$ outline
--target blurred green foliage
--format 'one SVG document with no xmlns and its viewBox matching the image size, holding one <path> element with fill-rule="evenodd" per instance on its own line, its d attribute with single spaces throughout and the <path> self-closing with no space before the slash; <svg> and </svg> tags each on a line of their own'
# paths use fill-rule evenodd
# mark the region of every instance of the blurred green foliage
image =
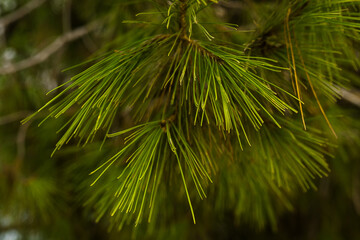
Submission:
<svg viewBox="0 0 360 240">
<path fill-rule="evenodd" d="M 0 239 L 128 239 L 132 237 L 140 239 L 350 239 L 360 238 L 360 175 L 359 156 L 360 134 L 359 107 L 346 100 L 338 100 L 336 94 L 323 83 L 330 79 L 333 84 L 343 85 L 356 93 L 359 87 L 359 42 L 358 31 L 353 31 L 352 24 L 359 24 L 359 1 L 336 1 L 346 4 L 352 18 L 345 22 L 330 15 L 317 16 L 315 10 L 306 7 L 307 1 L 222 1 L 207 8 L 198 16 L 215 39 L 240 44 L 249 43 L 241 48 L 253 55 L 277 60 L 280 66 L 292 65 L 287 55 L 286 46 L 289 40 L 284 37 L 284 21 L 287 17 L 289 2 L 296 2 L 299 13 L 288 19 L 299 45 L 304 54 L 294 52 L 296 61 L 300 62 L 299 78 L 304 89 L 302 98 L 305 103 L 305 119 L 309 129 L 306 133 L 301 128 L 301 117 L 298 113 L 286 127 L 291 128 L 301 140 L 296 142 L 290 134 L 285 135 L 270 123 L 259 131 L 247 129 L 253 147 L 236 148 L 230 153 L 228 143 L 217 147 L 224 152 L 217 159 L 232 159 L 232 155 L 245 156 L 243 161 L 231 165 L 226 161 L 218 161 L 215 168 L 220 169 L 207 189 L 208 199 L 196 198 L 196 190 L 190 192 L 197 223 L 193 224 L 183 188 L 171 181 L 176 177 L 170 174 L 175 165 L 167 164 L 164 172 L 170 180 L 159 190 L 155 210 L 156 217 L 150 225 L 145 220 L 136 227 L 136 232 L 130 224 L 117 231 L 118 224 L 104 209 L 103 202 L 113 202 L 113 193 L 118 184 L 115 180 L 123 168 L 121 164 L 109 169 L 94 187 L 89 187 L 97 176 L 88 175 L 106 160 L 118 152 L 124 141 L 117 138 L 104 144 L 101 150 L 102 136 L 97 136 L 93 142 L 80 149 L 74 139 L 50 157 L 60 136 L 56 133 L 74 114 L 76 110 L 71 110 L 59 118 L 49 120 L 38 128 L 37 126 L 48 113 L 42 112 L 25 125 L 19 124 L 21 120 L 44 105 L 58 90 L 49 95 L 44 95 L 50 90 L 62 84 L 91 63 L 63 72 L 62 70 L 150 36 L 162 33 L 166 26 L 123 23 L 124 20 L 161 22 L 162 17 L 157 15 L 135 15 L 140 12 L 159 10 L 169 6 L 165 1 L 87 0 L 78 1 L 64 0 L 48 0 L 26 16 L 0 29 L 0 65 L 4 67 L 11 62 L 17 62 L 29 58 L 65 33 L 94 21 L 101 21 L 100 27 L 79 39 L 70 42 L 40 64 L 9 75 L 0 75 Z M 315 150 L 309 155 L 324 167 L 311 173 L 330 176 L 309 181 L 313 177 L 306 172 L 299 182 L 291 173 L 303 171 L 291 161 L 275 161 L 275 168 L 280 174 L 273 178 L 268 171 L 273 167 L 266 156 L 277 156 L 277 160 L 288 159 L 289 155 L 301 162 L 309 157 L 303 150 L 308 146 Z M 314 87 L 323 91 L 319 98 L 338 137 L 334 138 L 321 113 L 310 89 L 306 71 L 315 79 Z M 30 1 L 22 0 L 2 0 L 0 4 L 0 18 L 15 11 Z M 284 73 L 261 70 L 260 74 L 268 79 L 273 79 L 289 92 L 293 91 L 290 85 L 282 81 Z M 114 129 L 125 129 L 133 125 L 127 114 L 118 113 Z M 279 95 L 294 107 L 298 106 L 299 102 L 278 90 Z M 222 24 L 212 24 L 218 22 L 229 22 L 240 26 L 236 32 Z M 208 39 L 198 28 L 191 37 L 204 40 Z M 340 24 L 350 29 L 346 34 L 336 28 Z M 318 33 L 309 40 L 307 35 L 309 28 Z M 301 64 L 301 57 L 308 64 L 306 70 Z M 292 145 L 295 152 L 287 151 L 286 145 Z M 322 162 L 325 158 L 331 172 L 326 172 L 327 167 Z M 303 190 L 312 184 L 318 189 Z M 341 71 L 330 63 L 335 62 L 341 67 Z M 123 214 L 116 217 L 130 221 Z M 337 55 L 334 51 L 341 51 L 343 55 Z M 216 147 L 211 154 L 216 157 Z M 221 139 L 217 134 L 213 139 Z"/>
</svg>

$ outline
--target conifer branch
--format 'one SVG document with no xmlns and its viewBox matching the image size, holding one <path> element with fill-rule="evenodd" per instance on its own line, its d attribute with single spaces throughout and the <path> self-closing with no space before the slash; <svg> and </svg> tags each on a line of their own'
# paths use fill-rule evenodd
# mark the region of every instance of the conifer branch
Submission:
<svg viewBox="0 0 360 240">
<path fill-rule="evenodd" d="M 335 97 L 333 87 L 344 82 L 337 64 L 345 62 L 337 55 L 343 52 L 351 59 L 356 59 L 334 40 L 360 39 L 355 33 L 359 31 L 359 23 L 353 23 L 353 16 L 344 17 L 342 9 L 349 1 L 338 0 L 330 1 L 294 1 L 289 11 L 289 2 L 284 0 L 282 8 L 274 13 L 273 18 L 267 18 L 258 40 L 250 41 L 251 54 L 238 45 L 216 41 L 210 42 L 214 37 L 197 20 L 198 12 L 210 2 L 203 0 L 173 0 L 166 14 L 166 9 L 147 13 L 162 15 L 167 28 L 173 23 L 177 32 L 170 34 L 160 34 L 131 42 L 130 45 L 105 55 L 98 62 L 75 76 L 68 82 L 59 87 L 64 89 L 34 114 L 23 121 L 28 121 L 40 111 L 48 110 L 48 118 L 57 118 L 72 109 L 76 110 L 72 118 L 58 131 L 65 130 L 54 150 L 59 149 L 73 139 L 84 145 L 93 141 L 100 132 L 105 139 L 126 135 L 118 152 L 94 170 L 91 174 L 98 173 L 91 185 L 93 190 L 87 202 L 95 207 L 99 219 L 107 215 L 113 216 L 110 221 L 120 229 L 123 225 L 133 222 L 137 225 L 146 217 L 148 221 L 160 215 L 162 204 L 172 189 L 163 182 L 180 185 L 180 196 L 188 201 L 187 215 L 191 215 L 195 224 L 195 207 L 194 196 L 204 199 L 211 195 L 208 191 L 220 189 L 237 213 L 256 220 L 261 227 L 268 221 L 276 228 L 275 202 L 279 202 L 287 209 L 293 209 L 287 196 L 300 190 L 316 189 L 313 178 L 327 176 L 329 169 L 326 159 L 329 143 L 320 130 L 313 129 L 310 120 L 305 131 L 297 121 L 305 122 L 304 115 L 310 112 L 313 103 L 317 103 L 326 120 L 325 109 L 319 100 Z M 124 129 L 113 122 L 124 108 L 129 110 L 133 127 Z M 193 25 L 198 25 L 203 37 L 196 40 L 190 39 Z M 222 186 L 207 189 L 212 181 L 222 182 Z M 301 119 L 296 115 L 297 111 L 293 106 L 300 107 Z M 281 36 L 272 42 L 272 35 Z M 289 73 L 294 80 L 292 84 L 289 80 Z M 338 34 L 339 28 L 344 33 Z M 292 89 L 297 97 L 291 94 Z"/>
</svg>

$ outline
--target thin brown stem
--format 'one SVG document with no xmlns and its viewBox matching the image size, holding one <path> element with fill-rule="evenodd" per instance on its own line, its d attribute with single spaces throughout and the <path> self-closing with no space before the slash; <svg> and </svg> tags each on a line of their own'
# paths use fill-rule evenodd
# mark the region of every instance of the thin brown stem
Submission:
<svg viewBox="0 0 360 240">
<path fill-rule="evenodd" d="M 16 112 L 3 116 L 0 117 L 0 126 L 3 125 L 17 121 L 19 121 L 24 118 L 28 115 L 29 115 L 30 111 L 18 111 L 20 112 Z"/>
<path fill-rule="evenodd" d="M 63 47 L 64 45 L 77 39 L 82 37 L 90 32 L 95 30 L 98 25 L 99 27 L 99 22 L 93 22 L 89 24 L 81 27 L 80 27 L 57 38 L 49 45 L 30 58 L 20 61 L 16 63 L 7 65 L 0 67 L 0 75 L 11 74 L 34 66 L 43 62 L 49 58 L 53 54 Z"/>
<path fill-rule="evenodd" d="M 14 168 L 15 172 L 19 172 L 19 169 L 21 169 L 24 159 L 26 155 L 26 138 L 28 127 L 30 126 L 30 122 L 27 123 L 22 125 L 19 128 L 16 140 L 17 152 L 16 158 L 14 164 Z"/>
<path fill-rule="evenodd" d="M 30 1 L 25 5 L 17 10 L 6 15 L 5 16 L 0 18 L 0 27 L 5 27 L 13 22 L 14 22 L 24 17 L 39 7 L 47 1 L 48 0 L 33 0 L 31 1 Z"/>
<path fill-rule="evenodd" d="M 183 38 L 188 38 L 186 31 L 187 31 L 186 13 L 187 9 L 187 0 L 180 0 L 180 9 L 179 7 L 180 13 L 179 21 L 180 31 L 180 36 Z"/>
</svg>

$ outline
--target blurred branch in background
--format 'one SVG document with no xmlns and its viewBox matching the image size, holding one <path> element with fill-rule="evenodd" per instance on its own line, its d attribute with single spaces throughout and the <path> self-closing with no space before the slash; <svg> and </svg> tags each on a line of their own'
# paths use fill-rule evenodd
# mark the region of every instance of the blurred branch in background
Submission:
<svg viewBox="0 0 360 240">
<path fill-rule="evenodd" d="M 63 47 L 64 45 L 81 37 L 82 37 L 90 32 L 95 30 L 98 25 L 99 27 L 99 23 L 100 22 L 96 21 L 86 25 L 78 28 L 72 31 L 68 32 L 63 35 L 56 38 L 53 42 L 33 56 L 24 60 L 18 62 L 18 63 L 6 65 L 0 69 L 0 75 L 11 74 L 16 72 L 27 68 L 32 67 L 43 62 L 49 58 L 53 54 Z"/>
<path fill-rule="evenodd" d="M 360 107 L 359 70 L 349 65 L 350 59 L 357 63 L 359 39 L 356 34 L 360 28 L 360 15 L 350 12 L 360 9 L 360 1 L 331 0 L 232 0 L 170 1 L 88 0 L 0 0 L 0 78 L 0 240 L 31 239 L 35 240 L 94 239 L 114 240 L 119 239 L 196 239 L 200 240 L 223 239 L 359 239 L 360 189 L 360 164 L 358 160 L 360 141 L 359 111 Z M 199 114 L 190 109 L 181 110 L 181 98 L 177 99 L 186 83 L 191 97 L 182 99 L 206 99 L 207 91 L 210 100 L 222 112 L 228 101 L 227 88 L 222 89 L 220 83 L 233 76 L 251 74 L 250 81 L 231 81 L 242 85 L 228 91 L 242 93 L 235 106 L 259 97 L 261 92 L 252 95 L 248 85 L 260 77 L 265 82 L 263 93 L 273 92 L 291 106 L 299 106 L 298 99 L 293 95 L 295 79 L 291 78 L 290 67 L 297 70 L 309 131 L 303 131 L 299 122 L 299 113 L 275 114 L 269 101 L 261 111 L 256 106 L 245 112 L 259 113 L 259 119 L 239 115 L 239 121 L 245 119 L 243 132 L 248 131 L 252 146 L 240 150 L 236 135 L 218 134 L 214 124 L 196 128 L 189 124 L 188 133 L 178 135 L 172 124 L 179 124 L 182 130 L 188 127 L 181 125 L 202 113 L 205 122 L 217 114 L 220 123 L 234 111 L 213 114 L 212 108 L 198 105 Z M 59 116 L 36 128 L 49 113 L 45 108 L 32 123 L 21 125 L 20 121 L 36 111 L 59 89 L 48 95 L 43 94 L 66 82 L 83 68 L 60 72 L 66 66 L 88 66 L 78 64 L 101 52 L 122 51 L 128 48 L 127 55 L 114 54 L 115 60 L 101 63 L 100 56 L 94 71 L 88 69 L 81 79 L 87 84 L 73 90 L 96 91 L 97 105 L 110 101 L 99 108 L 86 98 L 73 98 L 63 105 L 74 104 Z M 129 169 L 144 169 L 143 173 L 132 186 L 144 184 L 132 199 L 137 212 L 146 207 L 147 194 L 152 191 L 151 204 L 153 208 L 151 224 L 144 222 L 133 231 L 133 227 L 125 227 L 119 232 L 115 229 L 124 218 L 124 226 L 135 219 L 125 212 L 112 216 L 110 206 L 120 200 L 119 193 L 114 199 L 114 194 L 124 176 L 136 179 Z M 94 187 L 89 187 L 96 176 L 88 175 L 104 161 L 127 145 L 126 139 L 120 138 L 103 142 L 102 134 L 109 129 L 113 131 L 132 128 L 139 115 L 143 115 L 143 121 L 165 119 L 165 132 L 161 122 L 153 125 L 157 135 L 145 133 L 131 151 L 123 152 L 123 162 L 114 162 Z M 196 212 L 197 224 L 193 225 L 188 205 L 184 200 L 185 188 L 177 187 L 184 180 L 179 177 L 181 169 L 196 169 L 208 159 L 213 159 L 202 173 L 214 173 L 213 183 L 203 189 L 208 199 L 194 198 L 198 191 L 195 185 L 189 185 L 189 194 Z M 188 27 L 193 22 L 192 44 L 174 37 L 170 40 L 158 38 L 178 30 L 177 2 L 209 2 L 207 8 L 187 20 Z M 59 137 L 75 118 L 79 119 L 75 134 L 57 154 L 50 158 Z M 331 136 L 309 84 L 307 73 L 312 80 L 322 105 L 338 136 L 336 140 Z M 281 67 L 281 71 L 248 67 L 247 61 L 262 62 L 263 57 Z M 318 179 L 315 173 L 303 174 L 309 169 L 319 169 L 318 160 L 330 165 L 329 178 Z M 193 156 L 193 146 L 201 158 L 192 168 L 181 156 L 179 165 L 173 151 Z M 89 137 L 84 133 L 91 131 L 93 122 L 99 130 L 86 147 L 79 148 L 76 142 Z M 298 174 L 302 184 L 314 183 L 314 189 L 300 195 L 301 187 L 291 183 Z M 173 77 L 176 88 L 160 88 L 166 74 Z M 232 64 L 213 60 L 209 51 L 200 47 L 199 42 Z M 266 114 L 277 116 L 276 120 L 284 118 L 281 129 L 274 126 Z M 252 129 L 251 123 L 260 121 L 263 116 L 265 121 L 260 131 Z M 290 61 L 289 38 L 294 42 L 295 62 Z M 160 156 L 163 152 L 164 157 L 148 165 L 148 156 Z M 141 147 L 146 139 L 160 148 Z M 52 102 L 56 104 L 74 92 L 70 91 Z M 127 161 L 128 156 L 144 156 L 142 160 Z M 216 38 L 210 43 L 205 33 L 206 29 Z M 104 114 L 113 105 L 117 108 L 111 115 Z M 192 180 L 192 173 L 184 173 L 185 181 Z M 159 25 L 165 18 L 169 20 L 169 27 Z M 176 111 L 178 121 L 167 120 Z M 227 55 L 236 56 L 246 69 Z M 238 66 L 237 71 L 225 76 L 233 66 Z M 219 77 L 215 70 L 219 66 L 223 77 Z M 130 76 L 137 83 L 133 85 L 127 80 Z M 97 127 L 108 122 L 111 128 Z M 171 90 L 174 96 L 174 104 L 170 104 Z M 76 115 L 78 111 L 86 111 L 90 114 Z M 164 174 L 157 174 L 158 169 L 164 169 Z M 100 81 L 96 74 L 106 77 Z M 135 24 L 121 24 L 127 20 Z M 349 82 L 342 82 L 351 74 Z M 291 4 L 291 17 L 287 14 Z M 187 12 L 198 11 L 195 7 Z M 346 70 L 341 73 L 337 66 Z M 284 28 L 288 23 L 290 32 Z M 135 99 L 137 103 L 127 104 Z M 127 202 L 126 194 L 121 196 Z M 117 58 L 125 60 L 123 64 Z"/>
<path fill-rule="evenodd" d="M 245 3 L 236 1 L 220 1 L 219 4 L 221 6 L 234 9 L 238 9 L 242 10 L 246 7 Z"/>
<path fill-rule="evenodd" d="M 356 90 L 348 90 L 343 88 L 339 88 L 339 89 L 334 88 L 335 91 L 344 99 L 349 102 L 358 107 L 360 107 L 360 92 Z"/>
<path fill-rule="evenodd" d="M 63 32 L 65 33 L 70 31 L 71 29 L 71 7 L 72 1 L 70 0 L 65 0 L 64 5 L 62 11 L 62 16 Z"/>
<path fill-rule="evenodd" d="M 25 143 L 27 131 L 30 124 L 28 123 L 27 123 L 20 126 L 17 134 L 16 141 L 17 149 L 17 153 L 15 163 L 15 168 L 20 168 L 24 160 L 26 152 L 26 147 Z"/>
<path fill-rule="evenodd" d="M 33 0 L 26 4 L 22 7 L 15 11 L 8 14 L 1 18 L 0 19 L 0 28 L 4 28 L 5 27 L 11 23 L 16 21 L 22 18 L 36 9 L 46 2 L 48 0 Z"/>
<path fill-rule="evenodd" d="M 3 125 L 16 121 L 19 121 L 27 116 L 27 115 L 31 113 L 28 111 L 19 111 L 21 112 L 16 112 L 9 114 L 5 116 L 1 116 L 0 119 L 0 126 Z"/>
</svg>

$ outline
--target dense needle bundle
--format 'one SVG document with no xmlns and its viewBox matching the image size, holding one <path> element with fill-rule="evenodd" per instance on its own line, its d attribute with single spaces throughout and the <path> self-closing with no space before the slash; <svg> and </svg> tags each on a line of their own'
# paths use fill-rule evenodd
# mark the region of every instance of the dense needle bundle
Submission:
<svg viewBox="0 0 360 240">
<path fill-rule="evenodd" d="M 157 25 L 155 34 L 130 43 L 126 46 L 103 55 L 100 60 L 58 88 L 65 88 L 37 112 L 48 110 L 48 117 L 57 118 L 73 108 L 72 118 L 60 129 L 63 134 L 56 146 L 56 151 L 73 139 L 84 145 L 101 138 L 104 143 L 115 137 L 125 136 L 124 142 L 117 141 L 118 152 L 111 158 L 102 162 L 92 173 L 95 177 L 86 196 L 86 203 L 95 209 L 98 219 L 109 215 L 112 225 L 121 229 L 124 223 L 140 223 L 144 218 L 152 223 L 164 221 L 161 214 L 171 217 L 179 214 L 174 203 L 187 201 L 194 224 L 197 213 L 193 206 L 200 199 L 210 198 L 199 203 L 215 206 L 214 212 L 232 208 L 238 217 L 247 219 L 262 227 L 268 221 L 275 228 L 277 209 L 292 209 L 289 198 L 300 189 L 316 188 L 313 180 L 327 175 L 330 170 L 324 157 L 331 154 L 327 131 L 332 131 L 332 138 L 337 137 L 325 108 L 339 98 L 337 90 L 349 84 L 347 71 L 358 68 L 360 63 L 358 52 L 354 50 L 360 39 L 360 1 L 340 0 L 283 0 L 265 9 L 264 18 L 259 20 L 254 31 L 239 31 L 236 25 L 206 22 L 216 18 L 217 1 L 193 0 L 175 0 L 171 1 L 154 1 L 155 10 L 139 13 L 139 21 L 125 21 L 135 26 L 139 24 Z M 124 114 L 131 119 L 130 123 L 122 124 Z M 315 116 L 322 116 L 321 120 L 313 121 Z"/>
</svg>

